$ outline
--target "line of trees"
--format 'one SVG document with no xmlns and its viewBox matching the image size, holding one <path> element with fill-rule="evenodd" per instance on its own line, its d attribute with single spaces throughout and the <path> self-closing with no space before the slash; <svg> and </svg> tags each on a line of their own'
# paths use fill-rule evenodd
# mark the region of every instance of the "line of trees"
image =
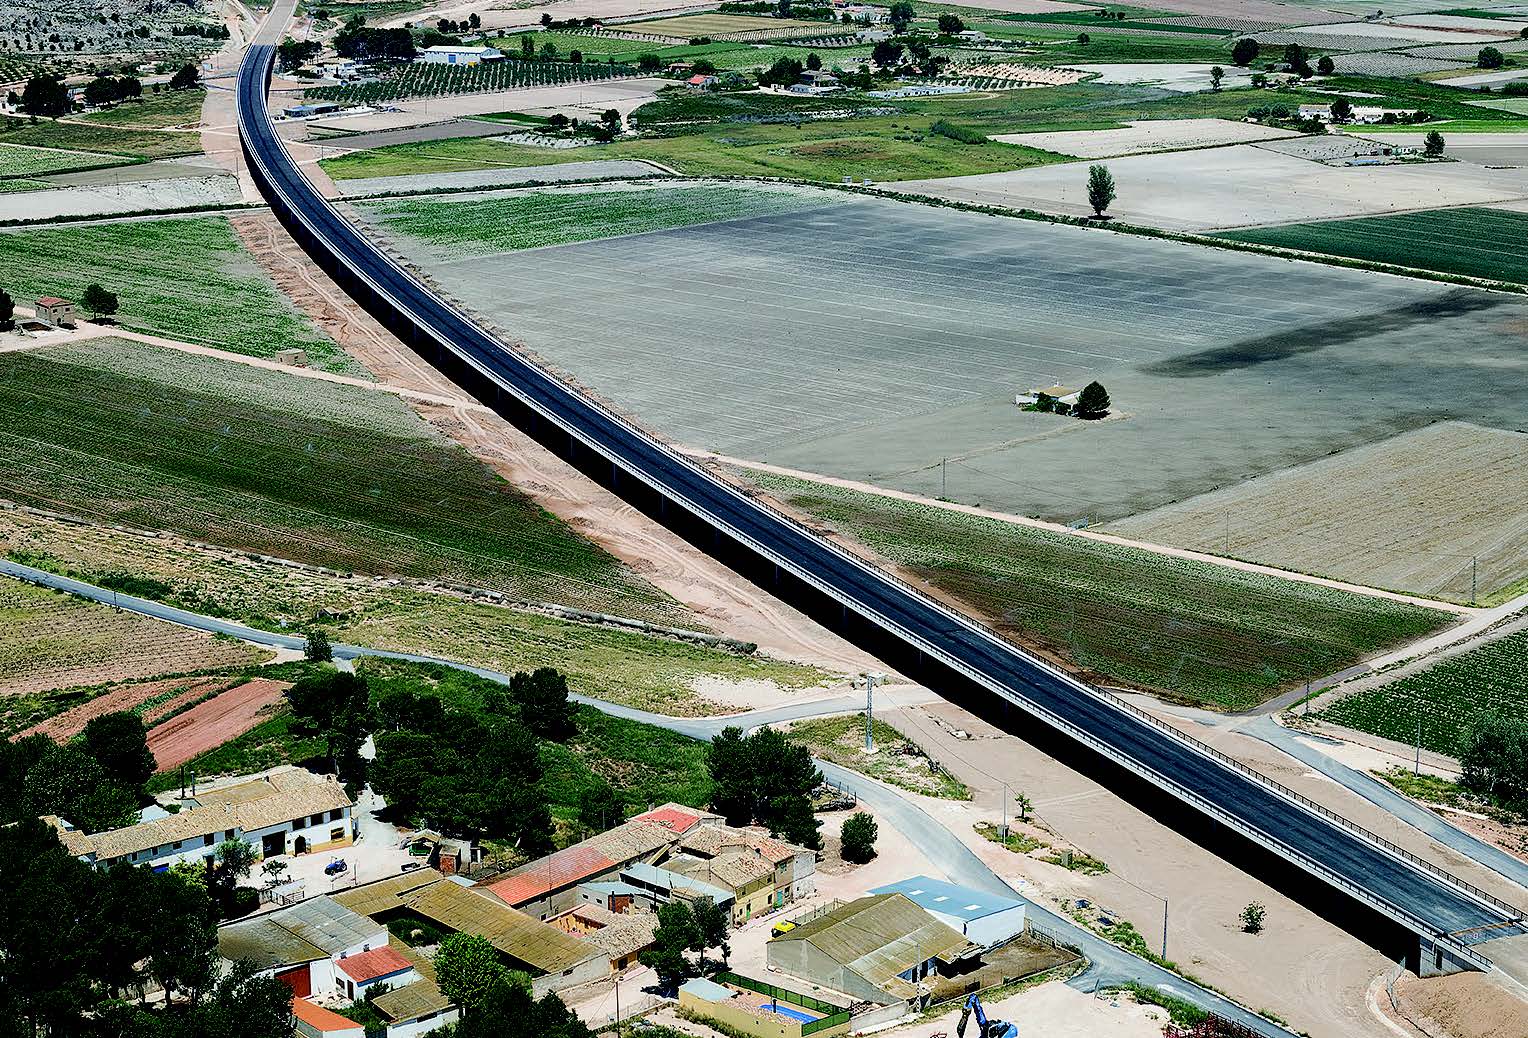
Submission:
<svg viewBox="0 0 1528 1038">
<path fill-rule="evenodd" d="M 364 15 L 355 15 L 334 35 L 333 44 L 338 55 L 345 58 L 399 61 L 408 61 L 417 57 L 417 49 L 412 35 L 407 28 L 372 28 L 367 26 Z"/>
</svg>

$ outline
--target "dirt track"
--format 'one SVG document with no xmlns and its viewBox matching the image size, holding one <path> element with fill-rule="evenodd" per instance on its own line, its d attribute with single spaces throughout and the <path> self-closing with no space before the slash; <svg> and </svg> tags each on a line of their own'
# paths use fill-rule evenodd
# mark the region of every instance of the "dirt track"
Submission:
<svg viewBox="0 0 1528 1038">
<path fill-rule="evenodd" d="M 703 618 L 718 633 L 755 643 L 769 655 L 839 670 L 884 669 L 882 665 L 795 610 L 780 603 L 647 518 L 539 446 L 497 416 L 471 408 L 414 403 L 424 417 L 546 508 Z M 311 263 L 273 217 L 262 214 L 232 218 L 235 229 L 279 287 L 328 334 L 386 384 L 444 395 L 459 395 L 458 389 L 357 307 L 326 275 Z"/>
<path fill-rule="evenodd" d="M 154 753 L 160 772 L 167 771 L 253 728 L 261 719 L 260 715 L 265 708 L 278 701 L 289 684 L 265 678 L 256 678 L 228 690 L 191 708 L 150 730 L 147 737 L 149 749 Z"/>
</svg>

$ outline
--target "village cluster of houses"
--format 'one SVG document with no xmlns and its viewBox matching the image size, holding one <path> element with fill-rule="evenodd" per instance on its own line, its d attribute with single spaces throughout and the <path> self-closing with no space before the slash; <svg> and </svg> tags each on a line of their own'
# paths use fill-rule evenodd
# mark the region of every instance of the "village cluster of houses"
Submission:
<svg viewBox="0 0 1528 1038">
<path fill-rule="evenodd" d="M 766 917 L 774 921 L 767 949 L 768 980 L 728 973 L 687 982 L 678 994 L 682 1007 L 758 1038 L 799 1038 L 802 1029 L 829 1036 L 899 1018 L 946 985 L 945 998 L 981 973 L 986 953 L 1026 935 L 1025 903 L 920 876 L 873 890 L 854 900 L 815 903 L 817 854 L 753 829 L 736 828 L 709 812 L 671 802 L 564 849 L 483 880 L 470 877 L 481 854 L 472 844 L 425 831 L 404 838 L 424 851 L 418 865 L 388 878 L 305 898 L 300 882 L 267 891 L 267 910 L 220 926 L 217 945 L 223 960 L 248 962 L 291 987 L 297 1031 L 308 1038 L 411 1038 L 456 1020 L 457 1008 L 436 984 L 432 960 L 435 944 L 454 932 L 485 937 L 508 967 L 528 973 L 536 996 L 609 980 L 629 969 L 656 938 L 658 909 L 671 901 L 708 899 L 726 909 L 735 927 Z M 125 862 L 161 870 L 180 862 L 210 861 L 222 841 L 242 840 L 261 858 L 331 852 L 355 840 L 354 804 L 335 778 L 285 767 L 182 798 L 178 813 L 150 808 L 136 825 L 87 835 L 60 818 L 49 818 L 68 850 L 100 867 Z M 364 999 L 384 1024 L 364 1027 L 340 1012 Z"/>
</svg>

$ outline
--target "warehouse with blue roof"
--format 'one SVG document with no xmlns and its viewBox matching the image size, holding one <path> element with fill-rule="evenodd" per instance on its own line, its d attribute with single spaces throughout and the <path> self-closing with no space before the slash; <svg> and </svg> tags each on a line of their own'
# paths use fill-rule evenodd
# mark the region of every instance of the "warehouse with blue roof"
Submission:
<svg viewBox="0 0 1528 1038">
<path fill-rule="evenodd" d="M 903 895 L 946 925 L 966 936 L 968 940 L 985 948 L 991 948 L 1022 932 L 1025 927 L 1026 902 L 1016 897 L 1004 896 L 957 885 L 925 876 L 919 876 L 876 888 L 870 892 L 877 895 L 896 893 Z"/>
</svg>

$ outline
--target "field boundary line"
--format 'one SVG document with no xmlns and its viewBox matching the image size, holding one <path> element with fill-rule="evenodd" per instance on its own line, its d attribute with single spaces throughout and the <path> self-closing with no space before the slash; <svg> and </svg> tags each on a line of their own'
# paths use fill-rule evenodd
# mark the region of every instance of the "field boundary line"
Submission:
<svg viewBox="0 0 1528 1038">
<path fill-rule="evenodd" d="M 1479 616 L 1488 610 L 1371 587 L 1216 555 L 1131 539 L 980 507 L 945 501 L 871 484 L 680 446 L 677 450 L 691 458 L 789 477 L 964 514 L 1140 550 L 1159 555 L 1207 563 L 1227 568 L 1448 612 L 1462 618 Z"/>
<path fill-rule="evenodd" d="M 410 389 L 311 368 L 296 367 L 268 359 L 175 339 L 106 326 L 96 326 L 74 334 L 26 345 L 0 347 L 0 353 L 75 344 L 102 338 L 118 338 L 185 353 L 282 373 L 287 375 L 393 394 L 406 399 L 481 412 L 490 412 L 489 408 L 470 400 Z M 17 313 L 28 312 L 27 308 L 18 306 Z"/>
</svg>

